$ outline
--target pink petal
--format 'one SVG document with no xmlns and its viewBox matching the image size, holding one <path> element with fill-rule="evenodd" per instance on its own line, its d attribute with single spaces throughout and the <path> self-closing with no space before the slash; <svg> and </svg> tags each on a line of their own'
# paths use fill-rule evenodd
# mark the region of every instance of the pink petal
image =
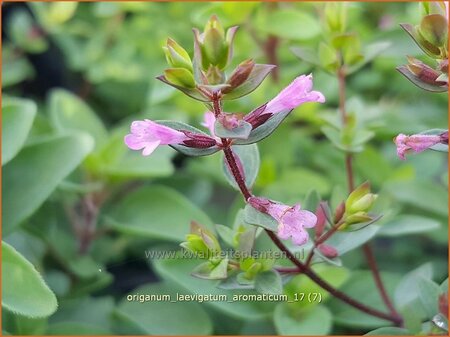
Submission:
<svg viewBox="0 0 450 337">
<path fill-rule="evenodd" d="M 292 234 L 292 240 L 295 245 L 302 245 L 306 243 L 308 241 L 309 237 L 309 236 L 306 230 L 302 230 Z"/>
<path fill-rule="evenodd" d="M 311 91 L 313 85 L 312 76 L 311 74 L 307 76 L 303 75 L 298 77 L 290 84 L 284 89 L 273 99 L 268 103 L 265 112 L 268 113 L 276 113 L 280 112 L 284 110 L 290 110 L 304 103 L 309 102 L 318 102 L 322 103 L 325 102 L 325 97 L 319 92 L 315 91 Z"/>
<path fill-rule="evenodd" d="M 213 137 L 215 137 L 214 126 L 216 118 L 215 117 L 213 112 L 209 111 L 204 114 L 204 120 L 201 124 L 209 129 L 210 133 Z"/>
<path fill-rule="evenodd" d="M 302 210 L 298 213 L 300 213 L 301 223 L 303 227 L 308 228 L 312 228 L 316 225 L 317 221 L 317 216 L 313 213 L 309 211 L 305 210 Z"/>
<path fill-rule="evenodd" d="M 147 156 L 151 154 L 157 148 L 160 143 L 159 141 L 154 141 L 156 142 L 147 143 L 142 153 L 144 155 L 142 156 Z"/>
</svg>

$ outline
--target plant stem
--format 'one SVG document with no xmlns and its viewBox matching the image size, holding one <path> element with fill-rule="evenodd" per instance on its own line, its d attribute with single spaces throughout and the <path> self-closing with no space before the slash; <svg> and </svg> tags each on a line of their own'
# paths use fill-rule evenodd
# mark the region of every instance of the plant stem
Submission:
<svg viewBox="0 0 450 337">
<path fill-rule="evenodd" d="M 318 238 L 314 243 L 314 245 L 309 254 L 307 257 L 306 262 L 305 261 L 306 266 L 309 266 L 314 255 L 314 249 L 327 240 L 336 232 L 343 223 L 339 222 L 335 224 L 329 230 Z"/>
<path fill-rule="evenodd" d="M 311 269 L 296 258 L 280 240 L 274 232 L 266 229 L 265 231 L 281 251 L 285 253 L 288 258 L 298 269 L 298 271 L 303 273 L 333 296 L 367 314 L 387 320 L 392 322 L 399 327 L 402 323 L 402 319 L 398 316 L 392 316 L 357 301 L 335 288 L 324 280 Z M 251 194 L 243 182 L 243 178 L 240 173 L 237 167 L 232 150 L 229 146 L 224 148 L 225 157 L 231 169 L 233 176 L 239 187 L 246 201 L 251 195 Z M 291 269 L 289 272 L 293 272 Z"/>
<path fill-rule="evenodd" d="M 365 255 L 367 261 L 370 267 L 377 287 L 381 297 L 386 306 L 390 312 L 392 316 L 400 317 L 400 316 L 394 307 L 387 293 L 382 280 L 377 266 L 375 257 L 371 248 L 367 243 L 363 247 L 363 251 Z"/>
<path fill-rule="evenodd" d="M 245 184 L 245 182 L 241 174 L 240 175 L 239 169 L 236 163 L 232 149 L 228 146 L 223 148 L 224 153 L 228 164 L 238 186 L 246 201 L 249 199 L 252 195 Z"/>
<path fill-rule="evenodd" d="M 281 241 L 274 232 L 266 229 L 265 231 L 281 251 L 285 253 L 288 258 L 298 269 L 298 271 L 303 273 L 333 296 L 367 314 L 390 321 L 399 327 L 402 323 L 402 319 L 398 316 L 387 314 L 357 301 L 335 288 L 324 280 L 311 269 L 295 257 Z M 246 202 L 252 195 L 247 187 L 238 167 L 228 139 L 222 139 L 223 151 L 231 172 Z M 220 97 L 215 93 L 212 100 L 215 115 L 218 116 L 221 112 L 220 101 Z"/>
<path fill-rule="evenodd" d="M 275 233 L 271 231 L 266 229 L 265 231 L 280 250 L 284 252 L 291 262 L 298 267 L 299 271 L 305 274 L 313 281 L 325 290 L 329 292 L 333 296 L 337 298 L 351 306 L 355 307 L 361 311 L 373 316 L 388 320 L 394 323 L 395 325 L 399 326 L 403 323 L 401 317 L 387 314 L 376 309 L 369 307 L 362 303 L 355 300 L 344 293 L 335 288 L 324 280 L 311 269 L 296 258 L 289 250 L 280 240 Z"/>
<path fill-rule="evenodd" d="M 373 251 L 369 243 L 363 244 L 363 251 L 373 276 L 376 286 L 381 297 L 386 306 L 389 310 L 392 316 L 397 318 L 402 321 L 401 317 L 395 309 L 388 295 L 382 280 L 380 274 Z M 346 99 L 346 79 L 345 70 L 342 66 L 338 69 L 337 73 L 339 89 L 339 109 L 342 125 L 344 128 L 348 122 L 348 118 L 345 105 Z M 348 190 L 350 194 L 355 188 L 354 184 L 353 163 L 353 159 L 352 154 L 347 152 L 345 156 L 345 164 L 347 179 Z"/>
</svg>

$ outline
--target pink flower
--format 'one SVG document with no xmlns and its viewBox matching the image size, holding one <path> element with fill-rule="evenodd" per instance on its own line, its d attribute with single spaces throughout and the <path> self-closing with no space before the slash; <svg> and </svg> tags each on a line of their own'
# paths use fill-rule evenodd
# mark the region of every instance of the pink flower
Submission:
<svg viewBox="0 0 450 337">
<path fill-rule="evenodd" d="M 215 130 L 214 126 L 216 119 L 216 118 L 213 112 L 209 111 L 204 114 L 204 119 L 201 125 L 209 129 L 211 136 L 215 137 L 216 138 L 214 129 Z"/>
<path fill-rule="evenodd" d="M 131 125 L 131 134 L 126 135 L 124 139 L 125 144 L 132 150 L 143 150 L 142 154 L 146 156 L 150 155 L 159 145 L 181 145 L 194 148 L 208 148 L 216 145 L 216 140 L 206 135 L 195 133 L 188 131 L 179 131 L 146 119 L 143 121 L 134 121 Z"/>
<path fill-rule="evenodd" d="M 252 124 L 253 128 L 254 129 L 265 123 L 272 115 L 282 112 L 289 111 L 306 102 L 316 102 L 323 103 L 325 102 L 325 98 L 323 94 L 317 91 L 312 91 L 313 81 L 313 77 L 311 73 L 310 75 L 302 75 L 297 78 L 277 95 L 277 96 L 267 103 L 257 108 L 245 116 L 244 120 Z"/>
<path fill-rule="evenodd" d="M 325 98 L 323 94 L 317 91 L 312 91 L 313 81 L 313 77 L 311 73 L 309 76 L 301 75 L 295 79 L 273 99 L 267 103 L 264 113 L 270 113 L 274 114 L 286 110 L 291 110 L 304 103 L 309 102 L 316 102 L 323 103 L 325 102 Z"/>
<path fill-rule="evenodd" d="M 297 245 L 304 245 L 308 240 L 309 236 L 305 228 L 311 228 L 315 226 L 317 218 L 313 213 L 306 210 L 301 210 L 299 204 L 292 206 L 276 203 L 267 199 L 258 197 L 252 197 L 247 200 L 251 206 L 260 211 L 269 215 L 278 222 L 278 236 L 282 239 L 287 239 L 292 238 L 293 243 Z"/>
<path fill-rule="evenodd" d="M 149 155 L 160 145 L 178 144 L 189 139 L 184 133 L 159 124 L 147 119 L 143 121 L 134 121 L 130 126 L 131 134 L 126 135 L 124 139 L 126 145 L 133 150 L 139 150 L 143 149 L 142 153 L 145 157 Z"/>
<path fill-rule="evenodd" d="M 448 143 L 448 132 L 445 132 L 439 135 L 426 135 L 420 134 L 409 136 L 403 134 L 399 134 L 394 140 L 397 147 L 397 154 L 400 159 L 404 160 L 407 158 L 405 156 L 407 152 L 412 151 L 419 153 L 439 143 Z"/>
</svg>

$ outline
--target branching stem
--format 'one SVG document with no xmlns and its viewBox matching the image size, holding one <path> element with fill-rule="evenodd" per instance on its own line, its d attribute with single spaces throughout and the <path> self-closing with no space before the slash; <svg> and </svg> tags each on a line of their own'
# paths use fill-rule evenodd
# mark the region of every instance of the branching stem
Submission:
<svg viewBox="0 0 450 337">
<path fill-rule="evenodd" d="M 274 232 L 266 229 L 267 234 L 275 244 L 297 268 L 299 273 L 303 273 L 313 281 L 333 296 L 367 314 L 390 321 L 397 326 L 401 326 L 402 324 L 401 316 L 388 314 L 366 305 L 352 298 L 335 288 L 323 279 L 308 266 L 297 259 L 294 255 L 283 243 Z M 231 172 L 246 202 L 252 195 L 248 189 L 236 163 L 236 161 L 228 139 L 222 139 L 223 151 Z M 214 112 L 216 116 L 221 113 L 220 102 L 219 96 L 215 94 L 213 97 L 213 102 Z M 294 272 L 290 268 L 288 272 Z"/>
</svg>

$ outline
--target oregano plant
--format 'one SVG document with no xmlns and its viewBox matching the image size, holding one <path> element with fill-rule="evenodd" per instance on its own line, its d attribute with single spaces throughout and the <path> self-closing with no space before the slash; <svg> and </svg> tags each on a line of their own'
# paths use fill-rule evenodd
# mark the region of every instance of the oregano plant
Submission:
<svg viewBox="0 0 450 337">
<path fill-rule="evenodd" d="M 335 298 L 369 315 L 382 319 L 396 327 L 403 328 L 407 318 L 394 305 L 383 283 L 371 246 L 366 242 L 362 248 L 380 296 L 387 310 L 381 310 L 348 295 L 334 286 L 316 272 L 315 265 L 319 263 L 339 264 L 340 250 L 331 243 L 335 234 L 357 232 L 375 225 L 382 215 L 370 212 L 378 196 L 371 189 L 369 181 L 356 185 L 353 169 L 353 158 L 375 134 L 357 122 L 356 115 L 346 112 L 346 79 L 390 45 L 386 43 L 377 44 L 379 50 L 368 53 L 361 49 L 358 34 L 346 29 L 345 3 L 325 6 L 324 20 L 330 32 L 319 48 L 323 69 L 337 77 L 339 88 L 339 122 L 333 126 L 323 127 L 323 132 L 344 153 L 348 190 L 347 197 L 334 209 L 330 209 L 329 202 L 316 195 L 311 195 L 304 208 L 300 203 L 289 205 L 252 192 L 252 186 L 257 176 L 259 160 L 257 144 L 272 134 L 297 106 L 306 104 L 327 102 L 325 96 L 319 91 L 313 89 L 313 74 L 299 75 L 275 97 L 244 113 L 227 112 L 227 101 L 247 96 L 260 85 L 275 66 L 268 64 L 255 64 L 253 60 L 244 60 L 231 72 L 225 71 L 233 56 L 233 40 L 238 27 L 225 30 L 216 16 L 210 18 L 202 32 L 194 28 L 194 52 L 192 60 L 187 51 L 171 38 L 164 49 L 170 67 L 158 79 L 182 92 L 191 98 L 203 102 L 207 110 L 201 126 L 192 126 L 176 121 L 137 120 L 131 124 L 131 133 L 125 137 L 125 143 L 131 150 L 142 150 L 143 156 L 150 155 L 159 145 L 168 145 L 188 156 L 205 156 L 222 154 L 225 176 L 240 193 L 246 205 L 241 211 L 240 224 L 232 229 L 226 226 L 217 227 L 220 238 L 234 249 L 225 253 L 218 236 L 194 221 L 181 247 L 204 260 L 192 272 L 192 277 L 219 281 L 218 287 L 241 289 L 253 289 L 261 293 L 282 294 L 284 285 L 294 275 L 304 275 Z M 410 148 L 417 152 L 436 145 L 449 143 L 445 132 L 437 135 L 415 136 L 398 136 L 396 140 L 400 158 Z M 254 255 L 255 238 L 265 234 L 290 262 L 292 266 L 278 266 L 274 258 Z M 423 31 L 426 36 L 433 36 L 439 45 L 439 70 L 443 71 L 447 55 L 445 47 L 447 38 Z M 413 60 L 407 69 L 423 80 L 431 70 L 424 65 Z M 434 77 L 436 85 L 442 87 L 446 79 L 443 73 Z M 300 258 L 293 252 L 300 247 L 307 247 L 307 255 Z M 429 22 L 438 25 L 447 18 L 441 16 Z M 297 49 L 293 51 L 302 58 L 305 50 Z M 423 29 L 437 30 L 425 23 Z M 342 15 L 335 17 L 333 10 L 338 10 Z"/>
</svg>

